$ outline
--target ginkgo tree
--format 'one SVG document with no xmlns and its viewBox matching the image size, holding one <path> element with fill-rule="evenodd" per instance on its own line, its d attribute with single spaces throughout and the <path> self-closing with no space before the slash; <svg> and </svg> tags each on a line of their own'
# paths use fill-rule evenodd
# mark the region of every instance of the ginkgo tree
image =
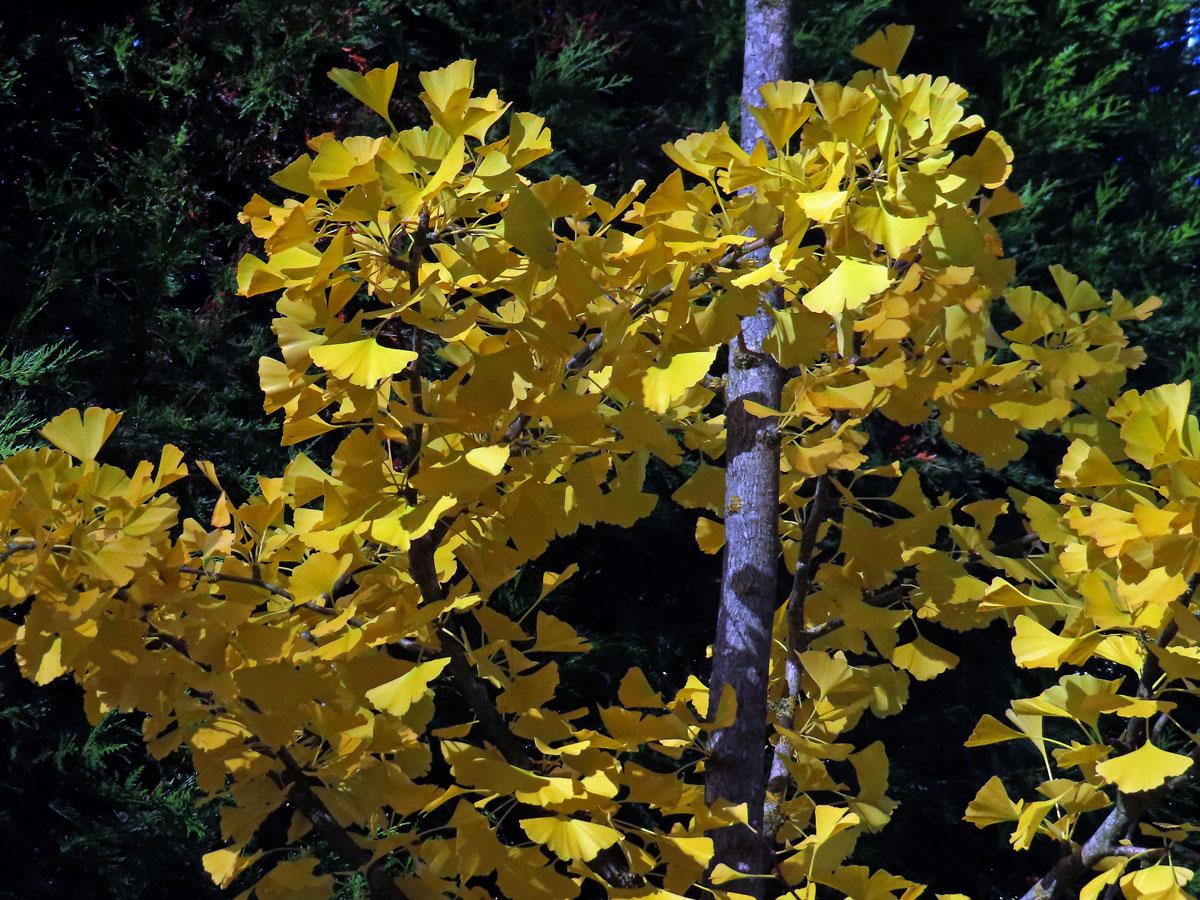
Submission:
<svg viewBox="0 0 1200 900">
<path fill-rule="evenodd" d="M 846 84 L 776 82 L 760 88 L 763 141 L 747 152 L 723 128 L 664 147 L 677 169 L 652 191 L 639 183 L 613 202 L 571 178 L 528 179 L 521 170 L 552 151 L 544 121 L 477 90 L 467 60 L 421 75 L 429 126 L 396 131 L 389 117 L 398 67 L 330 76 L 383 119 L 383 137 L 319 135 L 241 214 L 264 248 L 238 265 L 240 291 L 274 298 L 279 355 L 259 362 L 266 413 L 282 413 L 285 445 L 324 435 L 337 443 L 327 466 L 302 453 L 244 504 L 231 502 L 211 464 L 193 464 L 217 495 L 210 523 L 183 520 L 168 487 L 189 473 L 175 446 L 127 473 L 98 459 L 120 416 L 105 409 L 67 410 L 42 430 L 51 447 L 20 452 L 1 464 L 0 649 L 14 648 L 23 674 L 41 684 L 68 673 L 81 685 L 93 720 L 113 709 L 140 711 L 153 754 L 188 748 L 202 789 L 220 798 L 223 845 L 203 857 L 212 879 L 248 898 L 322 898 L 354 882 L 375 899 L 744 896 L 916 898 L 924 886 L 851 860 L 857 836 L 888 825 L 888 750 L 855 738 L 861 720 L 901 713 L 911 682 L 945 674 L 958 659 L 921 632 L 930 621 L 955 630 L 1007 622 L 1017 665 L 1063 671 L 1058 683 L 1036 697 L 1013 698 L 1008 725 L 985 714 L 968 742 L 1027 741 L 1047 772 L 1035 796 L 1010 796 L 998 771 L 964 813 L 971 824 L 1010 827 L 1017 851 L 1043 835 L 1063 856 L 1029 896 L 1184 897 L 1192 822 L 1167 820 L 1161 801 L 1193 775 L 1200 628 L 1194 607 L 1200 560 L 1192 524 L 1200 495 L 1200 426 L 1187 413 L 1187 385 L 1122 393 L 1127 370 L 1142 361 L 1120 324 L 1146 318 L 1159 302 L 1103 301 L 1087 283 L 1055 269 L 1059 299 L 1009 285 L 1013 269 L 989 220 L 1015 208 L 1009 145 L 964 110 L 965 91 L 943 78 L 895 74 L 912 29 L 892 28 L 855 49 L 871 67 Z M 750 363 L 747 352 L 719 353 L 747 316 L 766 310 L 775 322 L 762 347 L 784 377 L 779 409 L 746 402 L 751 414 L 779 420 L 779 556 L 794 582 L 775 619 L 760 757 L 743 760 L 771 774 L 765 811 L 704 792 L 711 739 L 737 715 L 735 691 L 708 696 L 706 665 L 665 695 L 632 668 L 607 706 L 572 708 L 559 697 L 559 661 L 588 647 L 569 622 L 544 612 L 513 619 L 492 599 L 555 540 L 589 524 L 632 525 L 659 501 L 643 488 L 647 460 L 700 462 L 672 500 L 698 511 L 698 546 L 716 554 L 739 498 L 724 499 L 724 373 Z M 883 420 L 908 428 L 934 421 L 944 437 L 996 469 L 1024 454 L 1023 431 L 1066 435 L 1058 503 L 1022 494 L 965 501 L 924 491 L 917 471 L 887 461 L 877 436 Z M 714 856 L 713 833 L 761 819 L 766 862 L 758 872 Z M 543 576 L 542 598 L 572 576 L 575 567 Z"/>
</svg>

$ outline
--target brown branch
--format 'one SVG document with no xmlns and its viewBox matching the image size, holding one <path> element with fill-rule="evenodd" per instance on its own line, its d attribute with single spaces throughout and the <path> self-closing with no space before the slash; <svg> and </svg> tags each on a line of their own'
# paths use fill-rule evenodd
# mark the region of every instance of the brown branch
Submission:
<svg viewBox="0 0 1200 900">
<path fill-rule="evenodd" d="M 787 600 L 786 618 L 788 638 L 788 650 L 785 665 L 786 702 L 791 704 L 791 710 L 784 713 L 787 729 L 795 729 L 795 711 L 800 701 L 803 670 L 799 656 L 815 638 L 810 636 L 804 626 L 806 600 L 812 589 L 815 570 L 815 554 L 817 537 L 821 524 L 825 519 L 831 492 L 831 478 L 827 471 L 817 478 L 813 496 L 808 507 L 802 532 L 792 587 Z M 781 736 L 770 759 L 767 784 L 768 795 L 781 796 L 792 779 L 785 763 L 792 753 L 789 741 Z M 772 841 L 781 821 L 778 810 L 778 802 L 768 800 L 764 809 L 764 832 L 767 839 Z"/>
<path fill-rule="evenodd" d="M 510 764 L 531 770 L 536 765 L 518 738 L 508 727 L 490 694 L 486 683 L 478 674 L 468 658 L 465 648 L 455 639 L 442 640 L 443 650 L 450 660 L 449 670 L 458 687 L 469 703 L 486 735 Z M 420 591 L 424 603 L 439 603 L 444 597 L 434 561 L 434 552 L 449 526 L 440 522 L 432 531 L 411 543 L 409 554 L 410 572 Z"/>
<path fill-rule="evenodd" d="M 223 581 L 259 587 L 274 595 L 290 601 L 294 599 L 290 591 L 266 581 L 259 576 L 242 576 L 217 572 L 212 572 L 203 568 L 183 565 L 178 568 L 181 573 L 197 575 L 205 578 L 212 582 Z"/>
<path fill-rule="evenodd" d="M 818 477 L 803 527 L 792 588 L 787 601 L 788 606 L 787 617 L 789 645 L 793 650 L 801 646 L 804 632 L 804 622 L 805 602 L 812 588 L 815 571 L 815 561 L 814 554 L 817 536 L 821 524 L 824 520 L 831 491 L 830 476 L 827 472 Z"/>
<path fill-rule="evenodd" d="M 1144 847 L 1132 845 L 1126 845 L 1115 847 L 1109 855 L 1120 857 L 1135 857 L 1144 854 L 1159 854 L 1155 859 L 1160 859 L 1168 855 L 1185 863 L 1194 868 L 1200 868 L 1200 853 L 1175 844 L 1169 848 L 1165 847 Z"/>
<path fill-rule="evenodd" d="M 1158 657 L 1152 653 L 1147 653 L 1145 662 L 1139 675 L 1136 696 L 1141 699 L 1147 699 L 1152 696 L 1154 683 L 1161 671 Z M 1121 752 L 1131 751 L 1143 724 L 1146 730 L 1149 739 L 1149 721 L 1131 717 L 1121 737 L 1113 742 L 1113 748 Z M 1178 632 L 1178 626 L 1175 621 L 1170 621 L 1154 644 L 1160 648 L 1165 648 Z M 1155 727 L 1161 729 L 1164 718 L 1160 718 Z"/>
<path fill-rule="evenodd" d="M 316 793 L 299 763 L 286 748 L 281 748 L 274 754 L 285 769 L 285 783 L 290 784 L 289 797 L 327 843 L 353 866 L 359 869 L 366 867 L 366 878 L 372 900 L 409 900 L 404 893 L 385 870 L 386 856 L 371 863 L 372 853 L 357 844 L 345 827 L 341 825 Z"/>
<path fill-rule="evenodd" d="M 31 541 L 29 542 L 7 542 L 3 551 L 0 551 L 0 563 L 5 562 L 16 553 L 36 550 L 39 545 L 35 542 Z"/>
<path fill-rule="evenodd" d="M 1131 833 L 1140 819 L 1148 810 L 1195 778 L 1195 761 L 1200 759 L 1200 744 L 1187 755 L 1194 761 L 1191 769 L 1183 774 L 1169 779 L 1161 786 L 1149 791 L 1128 794 L 1118 792 L 1113 808 L 1089 839 L 1076 849 L 1064 855 L 1055 866 L 1022 896 L 1021 900 L 1060 900 L 1099 862 L 1107 856 L 1115 855 L 1121 840 Z"/>
<path fill-rule="evenodd" d="M 487 684 L 479 675 L 468 657 L 465 647 L 451 636 L 441 642 L 449 663 L 448 669 L 458 688 L 466 698 L 486 736 L 510 765 L 533 771 L 538 765 L 507 724 L 492 698 Z M 410 572 L 426 603 L 440 602 L 444 597 L 434 561 L 434 552 L 449 528 L 449 521 L 443 520 L 430 532 L 413 542 L 409 550 Z M 631 890 L 642 885 L 644 880 L 631 871 L 624 855 L 617 847 L 602 850 L 595 858 L 591 867 L 611 885 Z"/>
<path fill-rule="evenodd" d="M 334 595 L 356 576 L 371 567 L 363 566 L 346 573 L 339 577 L 329 592 L 324 593 L 320 596 L 332 605 L 323 607 L 313 601 L 295 602 L 293 594 L 288 590 L 265 580 L 257 573 L 253 576 L 242 576 L 210 571 L 203 568 L 191 566 L 179 566 L 180 573 L 200 576 L 212 582 L 224 581 L 258 587 L 278 597 L 293 602 L 293 610 L 301 608 L 327 617 L 336 617 L 342 613 L 333 606 Z M 365 621 L 352 616 L 346 623 L 358 629 L 366 626 Z"/>
</svg>

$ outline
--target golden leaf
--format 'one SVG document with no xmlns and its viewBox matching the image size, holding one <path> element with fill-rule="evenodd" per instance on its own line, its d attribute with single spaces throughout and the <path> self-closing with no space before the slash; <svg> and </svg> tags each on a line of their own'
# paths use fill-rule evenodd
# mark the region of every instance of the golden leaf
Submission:
<svg viewBox="0 0 1200 900">
<path fill-rule="evenodd" d="M 1124 793 L 1130 793 L 1150 790 L 1159 787 L 1168 779 L 1182 774 L 1192 766 L 1193 760 L 1188 756 L 1163 750 L 1148 742 L 1139 749 L 1108 760 L 1097 765 L 1095 770 L 1107 781 L 1113 783 Z"/>
<path fill-rule="evenodd" d="M 388 108 L 398 75 L 398 63 L 393 63 L 385 69 L 373 69 L 363 74 L 344 69 L 334 68 L 328 72 L 328 77 L 345 90 L 381 116 L 391 125 Z"/>
<path fill-rule="evenodd" d="M 1001 780 L 998 776 L 992 776 L 979 791 L 968 807 L 964 819 L 981 828 L 989 825 L 1018 819 L 1024 805 L 1023 801 L 1013 802 L 1008 796 Z"/>
<path fill-rule="evenodd" d="M 334 376 L 364 387 L 375 387 L 379 382 L 400 372 L 417 357 L 416 353 L 408 350 L 383 347 L 370 337 L 362 340 L 311 347 L 309 354 L 315 364 L 327 370 Z"/>
<path fill-rule="evenodd" d="M 55 446 L 81 461 L 93 461 L 98 453 L 121 419 L 123 414 L 96 407 L 90 407 L 81 414 L 77 408 L 70 409 L 56 416 L 41 429 L 40 434 Z"/>
<path fill-rule="evenodd" d="M 913 26 L 892 24 L 874 33 L 864 42 L 854 47 L 852 52 L 855 57 L 890 74 L 895 74 L 916 30 Z"/>
<path fill-rule="evenodd" d="M 449 658 L 442 658 L 416 665 L 405 675 L 366 691 L 365 697 L 376 708 L 398 717 L 404 716 L 408 711 L 425 693 L 428 688 L 428 684 L 442 672 L 450 662 Z"/>
<path fill-rule="evenodd" d="M 846 310 L 853 310 L 863 305 L 873 295 L 887 288 L 890 283 L 890 275 L 887 266 L 850 259 L 842 259 L 834 270 L 821 284 L 804 294 L 800 301 L 810 311 L 837 316 Z"/>
<path fill-rule="evenodd" d="M 570 819 L 554 816 L 522 819 L 519 824 L 532 841 L 548 847 L 558 858 L 587 861 L 593 859 L 600 851 L 615 844 L 622 837 L 620 832 L 608 826 L 578 819 Z"/>
<path fill-rule="evenodd" d="M 706 374 L 714 361 L 717 352 L 713 349 L 679 354 L 672 358 L 667 366 L 648 368 L 642 378 L 643 401 L 646 408 L 658 413 L 664 413 Z"/>
</svg>

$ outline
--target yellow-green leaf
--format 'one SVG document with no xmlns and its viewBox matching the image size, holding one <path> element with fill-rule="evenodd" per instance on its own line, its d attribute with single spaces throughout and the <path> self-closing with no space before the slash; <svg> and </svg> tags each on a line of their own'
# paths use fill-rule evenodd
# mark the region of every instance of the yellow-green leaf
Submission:
<svg viewBox="0 0 1200 900">
<path fill-rule="evenodd" d="M 802 302 L 805 307 L 814 312 L 837 315 L 848 309 L 853 310 L 863 305 L 874 294 L 884 290 L 891 281 L 887 266 L 843 258 L 832 273 L 820 284 L 802 297 Z"/>
<path fill-rule="evenodd" d="M 393 63 L 385 69 L 374 69 L 362 74 L 345 69 L 335 68 L 329 71 L 328 77 L 341 87 L 381 116 L 391 125 L 388 108 L 398 75 L 398 63 Z"/>
<path fill-rule="evenodd" d="M 123 416 L 108 409 L 90 407 L 81 414 L 78 408 L 69 409 L 52 419 L 40 432 L 47 441 L 81 461 L 93 461 L 96 456 Z"/>
<path fill-rule="evenodd" d="M 1114 784 L 1124 793 L 1141 792 L 1159 787 L 1169 778 L 1181 775 L 1192 766 L 1193 760 L 1187 756 L 1163 750 L 1148 742 L 1137 750 L 1100 763 L 1096 767 L 1097 773 Z"/>
<path fill-rule="evenodd" d="M 707 373 L 716 355 L 716 349 L 677 354 L 666 367 L 652 367 L 645 372 L 642 379 L 643 401 L 647 409 L 663 414 Z"/>
<path fill-rule="evenodd" d="M 417 355 L 412 351 L 401 349 L 385 348 L 370 337 L 362 340 L 335 344 L 327 344 L 310 348 L 309 354 L 315 364 L 327 370 L 334 376 L 364 387 L 374 388 L 381 381 L 402 371 Z"/>
<path fill-rule="evenodd" d="M 620 832 L 608 826 L 582 820 L 552 816 L 523 819 L 519 824 L 532 841 L 548 847 L 558 858 L 587 861 L 593 859 L 600 851 L 615 844 L 621 837 Z"/>
<path fill-rule="evenodd" d="M 420 699 L 428 688 L 428 684 L 442 672 L 449 663 L 449 658 L 443 658 L 419 664 L 404 675 L 367 691 L 365 696 L 374 707 L 397 716 L 403 716 L 416 701 Z"/>
</svg>

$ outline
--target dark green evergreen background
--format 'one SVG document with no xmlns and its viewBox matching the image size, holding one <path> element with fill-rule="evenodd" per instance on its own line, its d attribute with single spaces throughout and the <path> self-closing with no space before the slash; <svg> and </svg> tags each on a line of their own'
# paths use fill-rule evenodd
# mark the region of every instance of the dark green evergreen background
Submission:
<svg viewBox="0 0 1200 900">
<path fill-rule="evenodd" d="M 0 23 L 0 455 L 35 441 L 37 425 L 67 405 L 104 404 L 127 412 L 108 459 L 128 465 L 170 440 L 248 488 L 253 473 L 275 471 L 286 457 L 261 410 L 255 360 L 271 348 L 271 302 L 234 296 L 233 266 L 250 245 L 236 210 L 315 134 L 375 127 L 323 74 L 330 68 L 400 64 L 396 124 L 420 122 L 417 73 L 467 55 L 478 59 L 478 84 L 548 118 L 558 150 L 543 169 L 573 174 L 613 196 L 638 177 L 653 183 L 669 170 L 659 144 L 735 117 L 741 62 L 741 5 L 730 0 L 349 2 L 345 0 L 54 3 L 4 3 Z M 858 66 L 847 49 L 890 21 L 918 26 L 904 69 L 948 75 L 972 91 L 971 109 L 1008 138 L 1017 155 L 1015 183 L 1028 206 L 999 222 L 1022 279 L 1048 290 L 1047 265 L 1059 261 L 1106 292 L 1115 287 L 1134 299 L 1158 292 L 1167 306 L 1138 335 L 1151 356 L 1138 381 L 1150 385 L 1200 372 L 1200 306 L 1193 301 L 1200 236 L 1200 73 L 1188 44 L 1188 2 L 967 0 L 962 3 L 808 0 L 796 3 L 795 78 L 848 77 Z M 213 809 L 195 809 L 185 759 L 157 763 L 140 753 L 137 721 L 118 718 L 90 731 L 69 683 L 39 692 L 23 684 L 7 658 L 0 669 L 0 897 L 179 898 L 218 896 L 199 869 L 198 855 L 216 844 Z M 1018 858 L 996 828 L 981 833 L 960 821 L 963 808 L 1001 756 L 960 746 L 979 712 L 1000 713 L 1015 686 L 1041 683 L 1011 669 L 1002 635 L 954 637 L 963 670 L 916 688 L 901 729 L 877 729 L 896 742 L 892 772 L 903 807 L 884 836 L 863 843 L 863 861 L 979 899 L 1019 894 L 1055 855 L 1046 839 Z M 582 702 L 604 695 L 627 665 L 640 662 L 664 686 L 672 683 L 701 656 L 714 615 L 717 562 L 694 551 L 691 518 L 666 504 L 636 531 L 592 530 L 556 549 L 552 562 L 582 559 L 585 569 L 558 604 L 598 645 L 567 681 Z M 940 474 L 945 489 L 963 493 L 979 473 Z M 665 493 L 681 481 L 681 471 L 655 470 L 653 480 Z M 1036 780 L 1031 758 L 1003 756 L 1004 765 Z M 203 510 L 200 488 L 183 502 Z M 620 576 L 604 561 L 622 558 Z"/>
</svg>

